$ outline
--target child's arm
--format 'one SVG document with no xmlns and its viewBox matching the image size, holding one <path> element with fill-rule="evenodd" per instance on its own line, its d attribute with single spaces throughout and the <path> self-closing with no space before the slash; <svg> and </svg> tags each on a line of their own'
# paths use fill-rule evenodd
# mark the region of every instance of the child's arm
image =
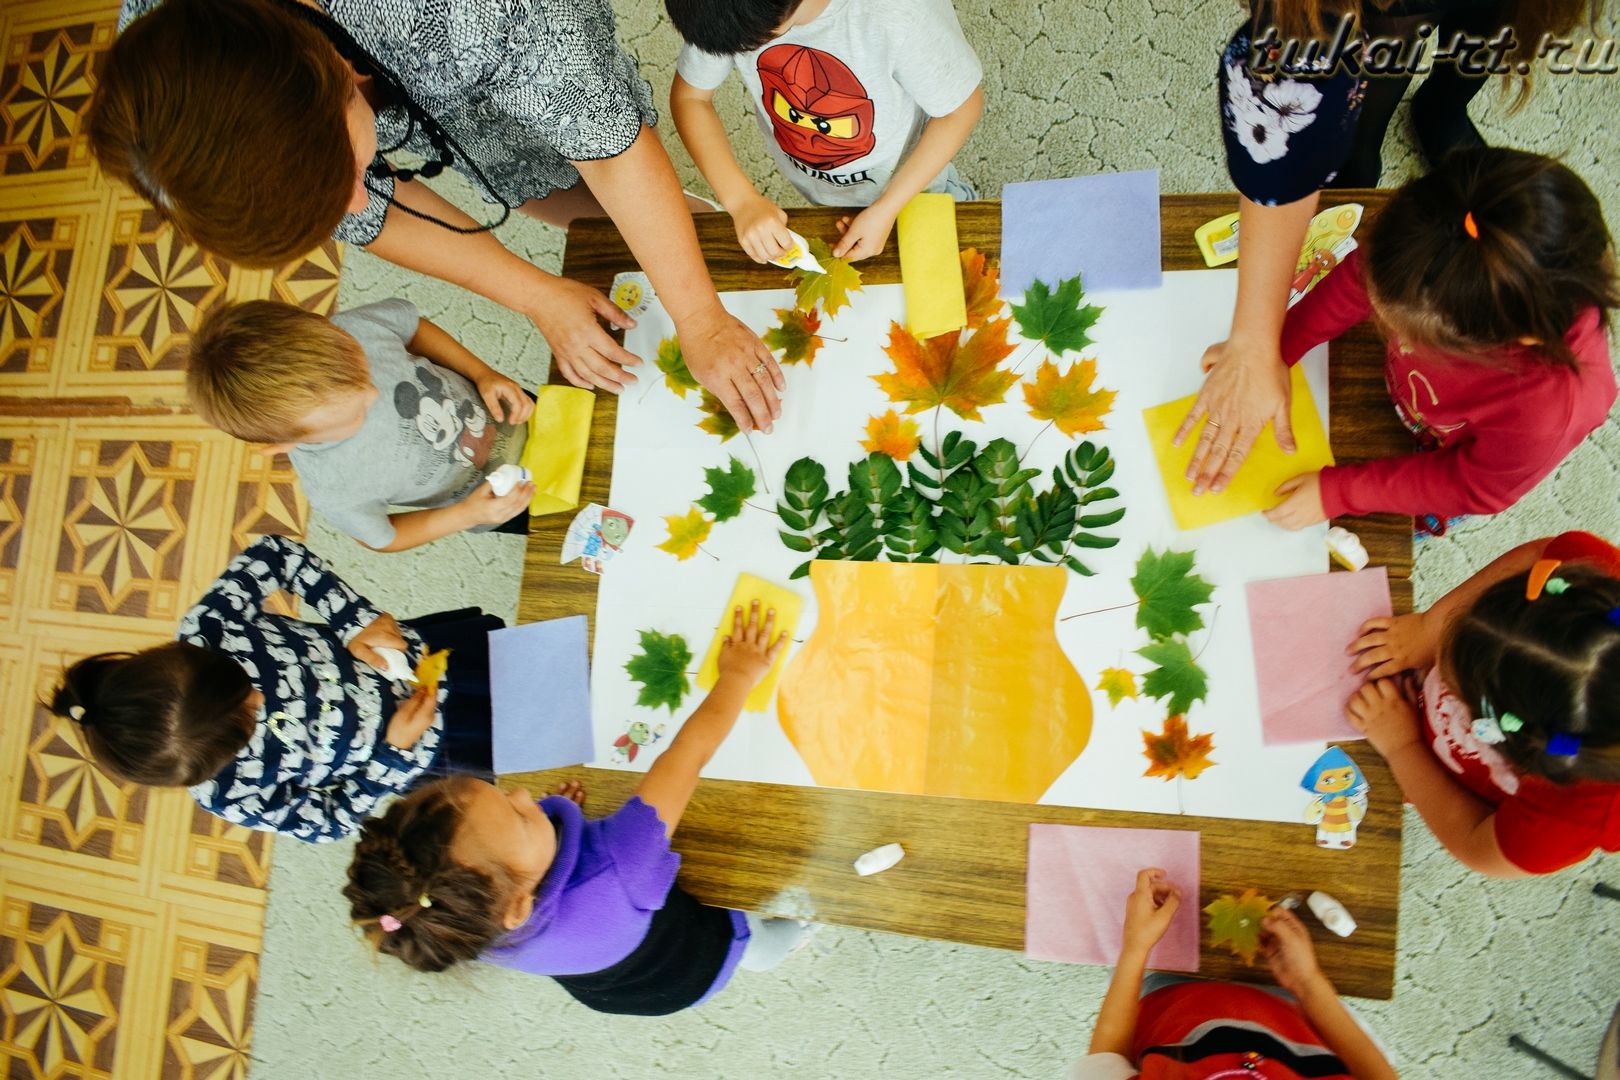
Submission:
<svg viewBox="0 0 1620 1080">
<path fill-rule="evenodd" d="M 1281 355 L 1285 364 L 1292 366 L 1316 345 L 1336 339 L 1353 327 L 1371 318 L 1373 311 L 1363 276 L 1362 252 L 1358 249 L 1352 252 L 1295 305 L 1287 310 L 1281 333 Z"/>
<path fill-rule="evenodd" d="M 1495 809 L 1455 781 L 1420 737 L 1418 712 L 1405 687 L 1395 679 L 1380 679 L 1365 684 L 1347 706 L 1347 717 L 1389 763 L 1406 801 L 1411 803 L 1443 846 L 1468 868 L 1493 877 L 1510 878 L 1528 876 L 1502 853 L 1495 831 Z"/>
<path fill-rule="evenodd" d="M 481 482 L 459 502 L 443 507 L 390 514 L 389 519 L 395 530 L 394 538 L 388 544 L 371 548 L 380 552 L 395 552 L 409 550 L 451 534 L 481 525 L 500 525 L 514 518 L 530 504 L 536 488 L 531 481 L 521 481 L 504 496 L 497 495 L 488 483 Z"/>
<path fill-rule="evenodd" d="M 231 561 L 198 604 L 210 608 L 232 620 L 250 623 L 257 618 L 263 600 L 285 589 L 314 607 L 346 645 L 384 614 L 352 589 L 301 543 L 283 536 L 268 535 L 257 540 Z"/>
<path fill-rule="evenodd" d="M 1451 620 L 1471 607 L 1483 593 L 1498 582 L 1530 570 L 1541 557 L 1551 539 L 1544 538 L 1525 543 L 1508 551 L 1450 591 L 1425 612 L 1369 620 L 1361 629 L 1361 636 L 1348 647 L 1347 652 L 1356 657 L 1352 669 L 1366 672 L 1369 678 L 1383 678 L 1409 670 L 1426 670 L 1434 665 L 1442 637 Z"/>
<path fill-rule="evenodd" d="M 1342 1060 L 1355 1080 L 1397 1080 L 1396 1073 L 1371 1037 L 1347 1010 L 1331 983 L 1319 967 L 1307 928 L 1292 911 L 1275 907 L 1265 918 L 1262 932 L 1264 953 L 1279 986 L 1294 995 L 1303 1014 L 1328 1048 Z"/>
<path fill-rule="evenodd" d="M 1180 889 L 1165 879 L 1164 870 L 1149 868 L 1138 872 L 1135 889 L 1127 901 L 1122 950 L 1100 1011 L 1089 1048 L 1089 1054 L 1115 1053 L 1129 1060 L 1139 1014 L 1141 990 L 1149 954 L 1168 929 L 1181 901 Z"/>
<path fill-rule="evenodd" d="M 952 112 L 929 120 L 920 139 L 900 167 L 892 176 L 883 193 L 868 207 L 852 217 L 839 222 L 843 235 L 833 250 L 833 256 L 854 261 L 877 255 L 884 249 L 899 213 L 910 200 L 919 193 L 953 160 L 975 128 L 984 111 L 985 97 L 981 86 L 975 88 L 965 101 Z"/>
<path fill-rule="evenodd" d="M 732 729 L 751 689 L 761 680 L 785 645 L 785 632 L 773 641 L 775 610 L 766 611 L 762 620 L 757 600 L 745 619 L 741 606 L 734 610 L 731 634 L 725 638 L 718 660 L 719 676 L 716 685 L 649 770 L 635 793 L 656 811 L 672 836 L 699 781 L 700 773 Z"/>
<path fill-rule="evenodd" d="M 737 163 L 724 127 L 713 104 L 713 90 L 701 89 L 689 84 L 677 73 L 671 89 L 670 108 L 677 130 L 701 173 L 715 191 L 716 197 L 733 220 L 739 243 L 750 258 L 762 264 L 780 256 L 793 244 L 786 225 L 787 214 L 759 192 Z"/>
<path fill-rule="evenodd" d="M 533 412 L 534 402 L 518 383 L 496 371 L 469 350 L 447 332 L 425 318 L 421 318 L 416 332 L 407 345 L 409 351 L 463 376 L 474 384 L 490 413 L 497 421 L 513 424 L 526 422 Z"/>
</svg>

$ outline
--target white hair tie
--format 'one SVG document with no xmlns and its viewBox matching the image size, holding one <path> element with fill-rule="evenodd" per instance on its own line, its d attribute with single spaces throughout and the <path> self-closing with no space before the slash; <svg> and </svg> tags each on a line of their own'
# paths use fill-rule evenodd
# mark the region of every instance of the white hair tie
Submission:
<svg viewBox="0 0 1620 1080">
<path fill-rule="evenodd" d="M 85 714 L 85 708 L 81 705 L 74 705 L 69 707 L 68 712 L 68 716 L 75 721 L 83 721 Z"/>
</svg>

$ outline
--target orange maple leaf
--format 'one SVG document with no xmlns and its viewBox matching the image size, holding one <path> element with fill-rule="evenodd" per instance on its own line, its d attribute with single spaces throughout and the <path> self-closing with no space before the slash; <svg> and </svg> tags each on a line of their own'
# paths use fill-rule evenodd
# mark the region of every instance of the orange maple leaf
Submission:
<svg viewBox="0 0 1620 1080">
<path fill-rule="evenodd" d="M 1001 313 L 1004 304 L 999 295 L 999 261 L 987 257 L 975 248 L 962 249 L 960 254 L 966 303 L 968 328 L 977 328 Z"/>
<path fill-rule="evenodd" d="M 1259 893 L 1253 888 L 1247 888 L 1241 895 L 1223 894 L 1202 910 L 1209 916 L 1210 944 L 1211 948 L 1224 944 L 1248 965 L 1252 965 L 1259 951 L 1263 920 L 1274 904 L 1270 898 Z"/>
<path fill-rule="evenodd" d="M 870 452 L 879 452 L 887 455 L 897 461 L 905 461 L 916 451 L 920 443 L 919 427 L 915 421 L 901 417 L 895 410 L 891 409 L 881 416 L 870 418 L 866 428 L 868 438 L 861 442 L 862 447 Z"/>
<path fill-rule="evenodd" d="M 1144 752 L 1150 763 L 1143 776 L 1161 776 L 1167 781 L 1178 776 L 1195 780 L 1205 769 L 1217 763 L 1207 757 L 1213 748 L 1212 733 L 1190 736 L 1184 716 L 1173 715 L 1166 718 L 1162 734 L 1143 730 Z"/>
<path fill-rule="evenodd" d="M 768 348 L 781 354 L 781 364 L 803 363 L 810 367 L 824 340 L 818 334 L 821 322 L 819 310 L 814 308 L 805 311 L 796 308 L 776 309 L 779 325 L 766 331 L 762 338 Z"/>
<path fill-rule="evenodd" d="M 895 372 L 872 377 L 894 402 L 906 403 L 906 413 L 914 413 L 943 404 L 965 420 L 981 421 L 979 407 L 1004 402 L 1007 391 L 1017 380 L 1016 374 L 998 370 L 998 366 L 1013 350 L 1006 337 L 1012 320 L 999 318 L 976 329 L 964 338 L 955 330 L 920 342 L 898 323 L 892 323 L 890 341 L 884 350 L 895 363 Z"/>
<path fill-rule="evenodd" d="M 1096 360 L 1087 358 L 1072 363 L 1067 372 L 1060 374 L 1058 366 L 1050 360 L 1044 361 L 1037 370 L 1034 383 L 1024 383 L 1023 392 L 1032 417 L 1053 422 L 1064 435 L 1072 436 L 1103 430 L 1106 426 L 1101 419 L 1111 411 L 1118 391 L 1092 388 L 1096 373 Z"/>
</svg>

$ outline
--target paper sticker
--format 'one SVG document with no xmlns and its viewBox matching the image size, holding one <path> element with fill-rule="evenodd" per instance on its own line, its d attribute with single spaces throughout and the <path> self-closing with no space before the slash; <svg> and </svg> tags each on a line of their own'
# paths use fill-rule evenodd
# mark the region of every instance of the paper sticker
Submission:
<svg viewBox="0 0 1620 1080">
<path fill-rule="evenodd" d="M 633 518 L 619 511 L 592 503 L 580 511 L 570 524 L 564 538 L 560 562 L 566 564 L 578 558 L 583 568 L 592 573 L 601 574 L 605 564 L 619 554 L 634 524 Z"/>
<path fill-rule="evenodd" d="M 1301 787 L 1312 796 L 1304 811 L 1304 821 L 1316 825 L 1316 844 L 1320 847 L 1342 850 L 1352 848 L 1356 842 L 1356 832 L 1367 811 L 1369 786 L 1360 770 L 1345 751 L 1335 746 L 1327 749 L 1310 767 L 1301 781 Z"/>
<path fill-rule="evenodd" d="M 622 272 L 615 277 L 610 288 L 610 297 L 615 305 L 634 318 L 638 318 L 647 312 L 657 295 L 646 273 L 637 272 Z"/>
<path fill-rule="evenodd" d="M 652 726 L 644 722 L 638 721 L 630 724 L 626 731 L 613 741 L 611 753 L 616 762 L 625 764 L 634 762 L 642 748 L 654 745 L 661 740 L 666 730 L 666 725 L 662 723 Z"/>
</svg>

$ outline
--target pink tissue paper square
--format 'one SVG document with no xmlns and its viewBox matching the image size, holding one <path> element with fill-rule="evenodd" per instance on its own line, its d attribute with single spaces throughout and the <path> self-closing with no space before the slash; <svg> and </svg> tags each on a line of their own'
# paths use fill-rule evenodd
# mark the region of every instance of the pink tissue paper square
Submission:
<svg viewBox="0 0 1620 1080">
<path fill-rule="evenodd" d="M 1193 831 L 1031 824 L 1029 842 L 1026 912 L 1025 955 L 1037 959 L 1110 966 L 1117 962 L 1122 946 L 1126 903 L 1141 869 L 1158 866 L 1182 891 L 1182 903 L 1165 936 L 1149 956 L 1150 969 L 1195 972 L 1199 969 L 1199 941 L 1200 833 Z"/>
<path fill-rule="evenodd" d="M 1248 583 L 1247 597 L 1261 712 L 1262 742 L 1267 745 L 1354 740 L 1364 737 L 1345 720 L 1344 708 L 1365 679 L 1350 670 L 1352 661 L 1345 651 L 1367 619 L 1392 614 L 1386 569 L 1377 567 L 1357 572 L 1341 572 Z"/>
</svg>

